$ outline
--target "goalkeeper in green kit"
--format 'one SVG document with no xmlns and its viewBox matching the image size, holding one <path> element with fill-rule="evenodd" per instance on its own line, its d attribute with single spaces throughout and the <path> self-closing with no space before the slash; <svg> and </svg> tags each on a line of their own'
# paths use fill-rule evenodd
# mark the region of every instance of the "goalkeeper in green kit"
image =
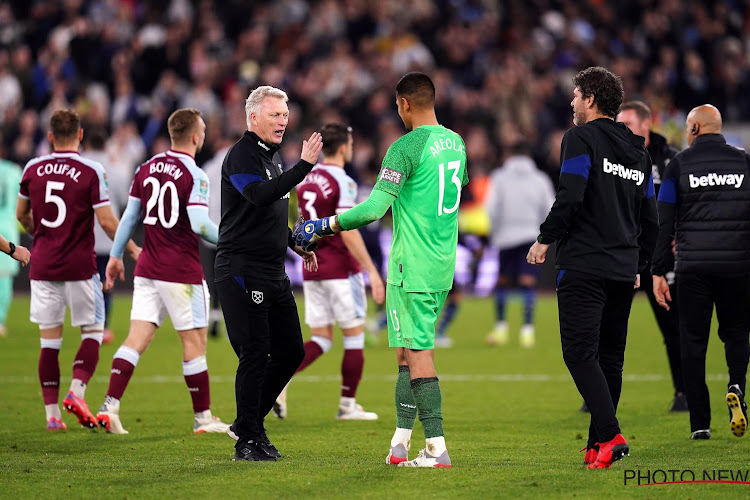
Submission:
<svg viewBox="0 0 750 500">
<path fill-rule="evenodd" d="M 468 182 L 465 144 L 458 134 L 438 124 L 435 113 L 435 86 L 427 74 L 407 73 L 396 86 L 396 101 L 399 115 L 409 132 L 390 146 L 383 161 L 376 185 L 366 201 L 338 215 L 317 220 L 296 223 L 293 235 L 296 243 L 306 249 L 312 248 L 320 237 L 361 227 L 379 219 L 392 207 L 394 226 L 387 278 L 386 303 L 388 318 L 389 346 L 397 348 L 398 372 L 395 394 L 397 425 L 386 460 L 387 464 L 415 467 L 451 467 L 442 425 L 442 397 L 434 366 L 435 324 L 453 281 L 458 233 L 457 217 L 461 190 Z M 415 459 L 408 461 L 411 435 L 417 412 L 426 437 L 426 446 Z"/>
</svg>

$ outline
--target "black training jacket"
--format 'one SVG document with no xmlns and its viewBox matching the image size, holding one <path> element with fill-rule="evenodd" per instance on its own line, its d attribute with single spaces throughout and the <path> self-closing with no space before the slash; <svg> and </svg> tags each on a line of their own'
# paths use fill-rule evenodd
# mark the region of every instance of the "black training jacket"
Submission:
<svg viewBox="0 0 750 500">
<path fill-rule="evenodd" d="M 652 168 L 651 172 L 657 199 L 662 180 L 664 177 L 666 167 L 674 156 L 678 153 L 677 149 L 670 146 L 665 137 L 655 132 L 651 131 L 649 134 L 649 143 L 647 150 L 652 162 Z"/>
<path fill-rule="evenodd" d="M 658 230 L 658 220 L 651 172 L 652 164 L 642 137 L 636 136 L 624 125 L 604 117 L 567 130 L 562 140 L 560 181 L 555 201 L 546 219 L 540 227 L 539 242 L 548 244 L 557 241 L 556 268 L 561 271 L 571 269 L 618 281 L 635 281 L 636 274 L 648 270 Z"/>
<path fill-rule="evenodd" d="M 246 275 L 266 279 L 285 279 L 285 250 L 294 247 L 288 223 L 289 192 L 313 169 L 313 164 L 301 160 L 288 171 L 283 173 L 281 157 L 278 152 L 279 146 L 264 142 L 255 133 L 246 131 L 240 140 L 231 147 L 225 157 L 222 167 L 221 194 L 221 218 L 215 263 L 215 281 Z"/>
<path fill-rule="evenodd" d="M 654 275 L 663 275 L 675 265 L 674 270 L 679 273 L 684 272 L 713 274 L 750 272 L 750 156 L 743 150 L 728 145 L 721 134 L 704 134 L 695 138 L 692 146 L 676 155 L 667 167 L 658 199 L 660 226 L 652 270 Z M 672 254 L 671 242 L 673 235 L 675 240 L 676 257 Z"/>
</svg>

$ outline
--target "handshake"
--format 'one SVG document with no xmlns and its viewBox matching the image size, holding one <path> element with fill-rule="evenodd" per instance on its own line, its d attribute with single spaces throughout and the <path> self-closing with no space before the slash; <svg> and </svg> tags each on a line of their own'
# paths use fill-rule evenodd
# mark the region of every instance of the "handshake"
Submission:
<svg viewBox="0 0 750 500">
<path fill-rule="evenodd" d="M 318 240 L 325 236 L 335 234 L 331 224 L 334 217 L 326 217 L 321 219 L 306 221 L 301 215 L 293 227 L 292 236 L 293 240 L 297 246 L 301 247 L 304 251 L 309 252 L 315 249 Z"/>
</svg>

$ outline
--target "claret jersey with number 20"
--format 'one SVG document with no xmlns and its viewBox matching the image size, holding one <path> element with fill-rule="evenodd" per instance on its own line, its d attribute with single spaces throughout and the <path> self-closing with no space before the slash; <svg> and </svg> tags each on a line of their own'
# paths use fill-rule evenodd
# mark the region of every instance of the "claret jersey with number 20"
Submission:
<svg viewBox="0 0 750 500">
<path fill-rule="evenodd" d="M 144 239 L 143 251 L 136 264 L 135 275 L 156 280 L 189 284 L 202 284 L 203 272 L 199 257 L 199 237 L 193 230 L 186 210 L 190 206 L 208 206 L 208 178 L 189 155 L 169 150 L 150 159 L 136 170 L 130 192 L 130 197 L 140 200 L 143 215 Z"/>
<path fill-rule="evenodd" d="M 421 126 L 401 137 L 390 146 L 383 161 L 375 188 L 397 197 L 392 206 L 394 229 L 388 268 L 387 280 L 389 284 L 403 287 L 406 292 L 436 292 L 448 290 L 452 287 L 455 268 L 458 233 L 458 213 L 462 187 L 468 183 L 468 179 L 465 144 L 462 138 L 451 130 L 439 125 Z"/>
</svg>

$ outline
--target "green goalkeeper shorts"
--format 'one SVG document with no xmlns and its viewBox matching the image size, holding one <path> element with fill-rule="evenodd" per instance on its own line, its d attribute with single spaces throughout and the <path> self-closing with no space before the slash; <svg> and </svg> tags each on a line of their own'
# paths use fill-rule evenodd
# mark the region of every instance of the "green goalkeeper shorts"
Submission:
<svg viewBox="0 0 750 500">
<path fill-rule="evenodd" d="M 389 346 L 418 350 L 434 350 L 435 330 L 436 323 L 449 291 L 433 292 L 407 292 L 401 287 L 388 283 L 386 291 L 386 305 L 388 316 L 388 326 Z"/>
</svg>

